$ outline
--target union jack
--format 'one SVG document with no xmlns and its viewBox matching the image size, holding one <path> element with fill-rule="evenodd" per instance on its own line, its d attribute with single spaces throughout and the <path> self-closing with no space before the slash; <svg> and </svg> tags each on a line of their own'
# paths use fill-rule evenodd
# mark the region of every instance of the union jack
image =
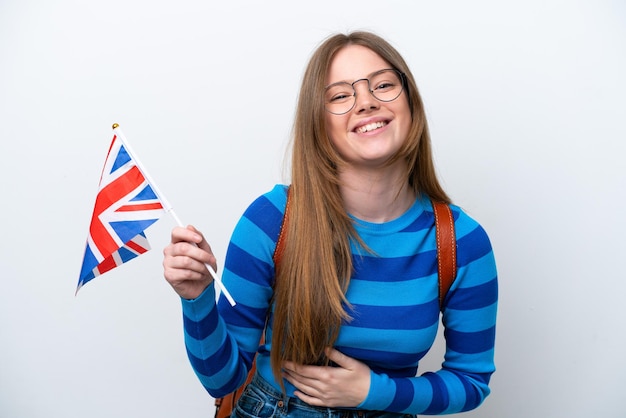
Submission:
<svg viewBox="0 0 626 418">
<path fill-rule="evenodd" d="M 96 277 L 144 253 L 150 249 L 144 230 L 159 219 L 165 212 L 163 204 L 126 148 L 121 138 L 114 134 L 105 162 L 100 179 L 99 188 L 89 229 L 84 257 L 76 292 L 85 284 Z"/>
</svg>

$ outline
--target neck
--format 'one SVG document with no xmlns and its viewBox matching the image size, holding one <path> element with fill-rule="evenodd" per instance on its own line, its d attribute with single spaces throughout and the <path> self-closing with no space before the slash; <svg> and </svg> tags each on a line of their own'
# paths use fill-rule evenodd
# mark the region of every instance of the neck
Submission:
<svg viewBox="0 0 626 418">
<path fill-rule="evenodd" d="M 397 164 L 395 168 L 391 166 L 379 171 L 366 170 L 360 171 L 353 168 L 340 174 L 341 184 L 340 188 L 346 211 L 357 218 L 368 222 L 379 223 L 390 221 L 399 217 L 411 207 L 415 200 L 415 194 L 409 185 L 403 170 Z"/>
</svg>

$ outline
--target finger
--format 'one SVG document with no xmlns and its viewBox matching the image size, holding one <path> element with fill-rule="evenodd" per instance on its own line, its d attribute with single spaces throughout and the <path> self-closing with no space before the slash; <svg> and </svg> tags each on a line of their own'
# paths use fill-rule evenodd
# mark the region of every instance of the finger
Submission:
<svg viewBox="0 0 626 418">
<path fill-rule="evenodd" d="M 193 239 L 193 243 L 200 248 L 210 254 L 211 257 L 209 261 L 206 262 L 210 264 L 214 271 L 216 270 L 216 264 L 214 260 L 214 257 L 212 249 L 210 245 L 202 233 L 193 226 L 189 224 L 186 228 L 187 231 L 191 231 L 194 235 L 192 235 Z"/>
<path fill-rule="evenodd" d="M 200 241 L 194 241 L 199 248 L 201 248 L 211 254 L 213 254 L 212 250 L 210 245 L 201 232 L 197 230 L 192 226 L 191 225 L 187 227 L 193 232 L 199 237 L 200 237 Z"/>
<path fill-rule="evenodd" d="M 191 225 L 185 228 L 181 227 L 176 227 L 172 229 L 171 236 L 171 243 L 185 242 L 189 242 L 193 243 L 197 245 L 204 239 L 201 233 L 195 229 L 195 228 Z"/>
<path fill-rule="evenodd" d="M 209 263 L 215 270 L 216 264 L 215 266 L 214 256 L 211 247 L 204 237 L 202 233 L 192 225 L 188 225 L 187 227 L 176 227 L 172 229 L 171 236 L 171 242 L 169 246 L 165 248 L 164 255 L 177 255 L 174 250 L 184 248 L 184 247 L 171 246 L 180 243 L 190 243 L 204 251 L 210 255 L 209 257 L 200 256 L 199 260 L 205 260 L 202 262 Z M 183 255 L 195 256 L 193 254 L 184 253 Z"/>
<path fill-rule="evenodd" d="M 297 366 L 294 362 L 288 361 L 284 361 L 282 366 L 283 370 L 294 372 L 296 371 Z"/>
<path fill-rule="evenodd" d="M 330 347 L 325 349 L 325 353 L 328 358 L 342 368 L 348 369 L 352 365 L 354 364 L 354 359 L 342 353 L 336 349 Z"/>
<path fill-rule="evenodd" d="M 172 284 L 177 282 L 189 280 L 210 280 L 211 276 L 206 266 L 208 262 L 215 270 L 215 257 L 191 243 L 185 242 L 168 245 L 164 251 L 163 267 L 164 267 L 165 278 Z"/>
<path fill-rule="evenodd" d="M 319 380 L 320 371 L 323 369 L 323 366 L 315 366 L 298 364 L 291 362 L 283 362 L 283 369 L 289 372 L 292 376 L 296 377 L 301 380 L 307 379 L 312 380 Z"/>
<path fill-rule="evenodd" d="M 315 383 L 316 381 L 291 373 L 287 371 L 283 371 L 283 378 L 295 387 L 295 391 L 294 394 L 304 401 L 316 398 L 319 396 L 319 390 L 314 386 L 307 383 L 311 382 Z"/>
<path fill-rule="evenodd" d="M 205 264 L 213 261 L 213 257 L 201 249 L 198 248 L 187 243 L 180 243 L 175 246 L 180 248 L 172 250 L 176 255 L 168 259 L 168 266 L 175 269 L 186 270 L 204 274 L 209 274 Z"/>
<path fill-rule="evenodd" d="M 312 396 L 306 393 L 299 390 L 297 390 L 293 392 L 295 396 L 307 404 L 315 406 L 327 406 L 322 399 Z"/>
</svg>

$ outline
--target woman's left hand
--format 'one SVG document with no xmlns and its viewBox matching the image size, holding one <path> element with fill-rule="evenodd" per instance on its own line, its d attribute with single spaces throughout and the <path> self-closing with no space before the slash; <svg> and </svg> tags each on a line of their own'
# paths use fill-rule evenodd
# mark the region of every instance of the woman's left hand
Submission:
<svg viewBox="0 0 626 418">
<path fill-rule="evenodd" d="M 296 388 L 295 396 L 310 405 L 328 407 L 356 407 L 364 401 L 369 391 L 370 383 L 370 370 L 367 365 L 343 354 L 336 349 L 328 348 L 325 353 L 331 361 L 335 363 L 338 367 L 324 366 L 300 365 L 288 361 L 283 363 L 283 377 Z"/>
</svg>

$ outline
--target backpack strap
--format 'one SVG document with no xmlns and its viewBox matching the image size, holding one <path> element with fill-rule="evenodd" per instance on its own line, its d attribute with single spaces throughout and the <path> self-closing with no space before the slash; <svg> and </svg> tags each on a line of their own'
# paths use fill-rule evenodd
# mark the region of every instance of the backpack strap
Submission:
<svg viewBox="0 0 626 418">
<path fill-rule="evenodd" d="M 285 238 L 287 226 L 289 218 L 290 207 L 291 201 L 291 187 L 289 186 L 287 190 L 287 200 L 284 215 L 282 221 L 278 238 L 273 256 L 273 260 L 276 268 L 280 263 L 284 251 L 285 243 Z"/>
<path fill-rule="evenodd" d="M 439 294 L 439 305 L 441 310 L 443 309 L 445 297 L 456 277 L 457 272 L 456 255 L 456 242 L 454 220 L 451 210 L 448 204 L 442 202 L 431 200 L 435 219 L 436 235 L 438 270 Z"/>
<path fill-rule="evenodd" d="M 291 199 L 291 187 L 288 187 L 287 192 L 287 200 L 284 215 L 281 224 L 279 235 L 273 255 L 274 265 L 275 263 L 275 269 L 277 269 L 279 265 L 283 255 L 285 246 L 285 238 L 287 226 L 289 218 L 290 207 Z M 264 344 L 265 340 L 265 329 L 260 339 L 260 345 Z"/>
</svg>

